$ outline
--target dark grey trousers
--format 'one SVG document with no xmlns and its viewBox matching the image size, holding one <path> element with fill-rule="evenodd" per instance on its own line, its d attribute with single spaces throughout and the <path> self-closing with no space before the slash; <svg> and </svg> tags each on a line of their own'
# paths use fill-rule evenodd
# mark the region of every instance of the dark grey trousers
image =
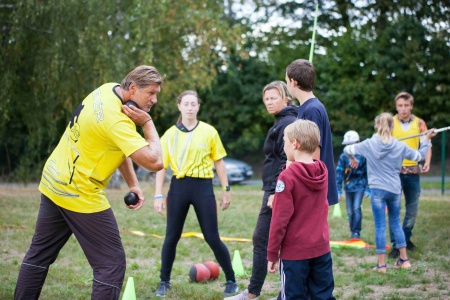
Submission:
<svg viewBox="0 0 450 300">
<path fill-rule="evenodd" d="M 250 283 L 248 287 L 249 292 L 255 295 L 259 296 L 265 280 L 267 273 L 267 250 L 270 226 L 271 219 L 272 215 L 272 209 L 267 206 L 268 199 L 271 194 L 268 192 L 264 192 L 261 209 L 258 218 L 257 223 L 253 235 L 253 264 L 252 275 L 250 279 Z"/>
<path fill-rule="evenodd" d="M 41 202 L 34 235 L 30 247 L 25 256 L 21 266 L 13 299 L 38 299 L 47 275 L 50 266 L 56 259 L 59 252 L 73 233 L 81 246 L 93 270 L 93 283 L 91 299 L 118 299 L 123 283 L 126 266 L 125 254 L 114 215 L 111 209 L 96 213 L 86 214 L 69 211 L 58 206 L 45 196 L 41 194 Z"/>
</svg>

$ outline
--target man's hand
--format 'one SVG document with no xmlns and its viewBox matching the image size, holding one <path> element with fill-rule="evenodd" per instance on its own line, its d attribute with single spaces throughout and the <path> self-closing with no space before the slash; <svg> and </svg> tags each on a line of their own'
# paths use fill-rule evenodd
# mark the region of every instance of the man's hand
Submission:
<svg viewBox="0 0 450 300">
<path fill-rule="evenodd" d="M 425 173 L 429 172 L 430 168 L 430 164 L 426 162 L 423 164 L 423 166 L 421 172 L 421 173 Z"/>
<path fill-rule="evenodd" d="M 425 136 L 428 140 L 429 140 L 438 134 L 438 132 L 436 132 L 436 128 L 433 128 L 429 130 Z"/>
<path fill-rule="evenodd" d="M 141 126 L 142 126 L 151 119 L 151 118 L 148 113 L 136 107 L 132 106 L 122 105 L 122 112 L 130 118 L 136 125 Z"/>
<path fill-rule="evenodd" d="M 129 209 L 138 210 L 143 206 L 145 199 L 143 194 L 141 190 L 138 186 L 134 186 L 129 188 L 129 192 L 133 192 L 138 195 L 138 197 L 139 199 L 137 204 L 135 205 L 129 205 L 127 206 Z"/>
</svg>

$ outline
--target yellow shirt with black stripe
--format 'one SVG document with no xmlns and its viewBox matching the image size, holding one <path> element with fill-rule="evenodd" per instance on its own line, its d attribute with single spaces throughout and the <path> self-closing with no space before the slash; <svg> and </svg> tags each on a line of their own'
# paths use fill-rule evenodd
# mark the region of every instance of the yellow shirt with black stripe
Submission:
<svg viewBox="0 0 450 300">
<path fill-rule="evenodd" d="M 197 178 L 214 178 L 212 167 L 214 162 L 226 156 L 226 152 L 224 148 L 217 130 L 212 126 L 199 120 L 197 125 L 194 129 L 189 131 L 185 129 L 181 123 L 173 126 L 167 130 L 161 138 L 161 142 L 163 154 L 164 168 L 171 167 L 176 178 L 190 177 Z"/>
<path fill-rule="evenodd" d="M 57 146 L 46 162 L 39 187 L 40 191 L 59 206 L 71 211 L 82 213 L 94 213 L 108 209 L 110 205 L 106 197 L 105 189 L 113 173 L 127 157 L 139 149 L 149 144 L 136 130 L 136 125 L 121 111 L 122 101 L 113 89 L 119 84 L 116 83 L 106 83 L 87 96 L 73 114 L 69 123 Z"/>
</svg>

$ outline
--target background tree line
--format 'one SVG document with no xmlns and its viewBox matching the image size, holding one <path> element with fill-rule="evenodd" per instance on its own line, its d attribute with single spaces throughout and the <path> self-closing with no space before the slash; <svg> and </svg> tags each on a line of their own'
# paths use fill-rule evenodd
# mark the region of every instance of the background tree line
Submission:
<svg viewBox="0 0 450 300">
<path fill-rule="evenodd" d="M 185 89 L 197 89 L 202 99 L 200 118 L 218 129 L 230 155 L 252 162 L 261 161 L 264 136 L 274 120 L 266 112 L 261 99 L 262 87 L 273 80 L 283 80 L 286 65 L 296 58 L 308 58 L 316 3 L 309 1 L 242 0 L 208 1 L 165 0 L 159 1 L 118 0 L 114 1 L 84 0 L 1 0 L 0 5 L 1 42 L 0 137 L 0 180 L 19 179 L 25 181 L 39 178 L 43 163 L 58 141 L 74 109 L 87 94 L 104 82 L 118 82 L 139 63 L 153 65 L 167 76 L 158 104 L 151 112 L 161 135 L 177 119 L 176 96 Z M 335 151 L 339 155 L 342 135 L 349 129 L 358 130 L 362 138 L 372 135 L 374 116 L 383 111 L 395 112 L 393 100 L 398 91 L 409 91 L 416 99 L 414 111 L 427 121 L 429 127 L 449 126 L 450 114 L 450 45 L 449 6 L 447 1 L 416 0 L 374 1 L 333 0 L 320 2 L 314 59 L 317 75 L 315 94 L 326 104 L 334 135 Z M 439 147 L 435 144 L 435 157 L 439 158 Z"/>
</svg>

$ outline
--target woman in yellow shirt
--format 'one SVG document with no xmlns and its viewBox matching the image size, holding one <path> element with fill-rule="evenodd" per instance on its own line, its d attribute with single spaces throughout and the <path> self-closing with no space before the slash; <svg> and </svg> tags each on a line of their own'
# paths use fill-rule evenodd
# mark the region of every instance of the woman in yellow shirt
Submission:
<svg viewBox="0 0 450 300">
<path fill-rule="evenodd" d="M 159 214 L 163 214 L 164 206 L 167 205 L 167 221 L 166 234 L 162 250 L 162 260 L 160 274 L 161 279 L 158 290 L 154 293 L 158 296 L 165 296 L 170 286 L 170 276 L 176 253 L 176 247 L 181 235 L 187 214 L 191 205 L 194 207 L 204 238 L 213 251 L 216 258 L 225 273 L 226 281 L 224 295 L 226 296 L 234 294 L 238 288 L 236 283 L 229 252 L 225 244 L 221 241 L 218 230 L 217 211 L 217 205 L 212 184 L 212 179 L 214 175 L 212 168 L 214 164 L 223 189 L 220 205 L 224 211 L 230 204 L 229 187 L 223 157 L 227 156 L 218 133 L 215 128 L 208 124 L 197 120 L 197 115 L 200 108 L 200 99 L 195 91 L 187 90 L 180 94 L 178 98 L 178 105 L 181 115 L 176 124 L 167 130 L 161 139 L 164 167 L 161 171 L 157 172 L 156 179 L 154 208 Z M 162 190 L 166 169 L 170 166 L 173 171 L 173 175 L 168 193 L 164 204 Z"/>
</svg>

